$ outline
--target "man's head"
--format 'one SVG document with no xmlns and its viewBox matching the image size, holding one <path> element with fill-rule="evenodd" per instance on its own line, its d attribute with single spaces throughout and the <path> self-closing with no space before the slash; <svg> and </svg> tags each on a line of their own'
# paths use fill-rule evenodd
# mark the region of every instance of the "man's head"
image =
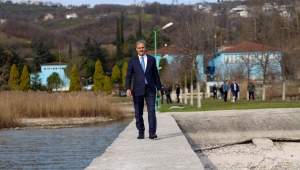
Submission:
<svg viewBox="0 0 300 170">
<path fill-rule="evenodd" d="M 252 80 L 250 80 L 249 83 L 252 83 Z"/>
<path fill-rule="evenodd" d="M 136 42 L 136 50 L 139 56 L 144 56 L 146 52 L 146 41 L 144 40 L 140 40 Z"/>
<path fill-rule="evenodd" d="M 236 80 L 234 80 L 233 82 L 235 85 L 236 81 Z"/>
</svg>

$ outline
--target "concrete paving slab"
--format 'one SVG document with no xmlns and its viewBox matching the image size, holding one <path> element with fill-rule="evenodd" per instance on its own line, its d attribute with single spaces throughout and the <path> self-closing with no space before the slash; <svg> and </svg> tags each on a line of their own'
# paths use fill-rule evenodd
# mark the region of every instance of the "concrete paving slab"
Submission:
<svg viewBox="0 0 300 170">
<path fill-rule="evenodd" d="M 173 117 L 169 114 L 157 113 L 157 132 L 158 138 L 154 140 L 149 139 L 148 134 L 144 134 L 146 138 L 140 140 L 136 139 L 138 132 L 135 126 L 135 119 L 131 122 L 113 143 L 112 145 L 108 147 L 106 151 L 102 156 L 95 158 L 92 162 L 86 169 L 87 170 L 99 169 L 104 170 L 134 170 L 139 169 L 160 170 L 187 170 L 185 169 L 194 170 L 204 170 L 203 166 L 198 156 L 192 149 L 190 145 L 178 126 Z M 144 115 L 146 131 L 148 130 L 148 125 L 147 114 Z"/>
<path fill-rule="evenodd" d="M 236 110 L 205 111 L 201 112 L 191 112 L 187 113 L 177 112 L 172 113 L 177 122 L 194 150 L 199 150 L 215 148 L 245 142 L 249 142 L 254 138 L 268 138 L 272 140 L 299 141 L 300 139 L 300 108 L 289 109 L 288 107 L 283 109 L 270 109 Z"/>
</svg>

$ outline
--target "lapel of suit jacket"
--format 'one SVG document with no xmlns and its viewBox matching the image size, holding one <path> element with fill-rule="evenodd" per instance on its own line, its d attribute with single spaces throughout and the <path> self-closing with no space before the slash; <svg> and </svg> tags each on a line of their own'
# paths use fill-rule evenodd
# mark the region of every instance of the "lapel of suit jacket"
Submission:
<svg viewBox="0 0 300 170">
<path fill-rule="evenodd" d="M 152 63 L 152 59 L 151 61 L 149 55 L 145 54 L 147 55 L 147 64 L 145 74 L 148 70 L 149 72 L 150 67 Z"/>
<path fill-rule="evenodd" d="M 141 69 L 140 70 L 144 72 L 143 68 L 142 67 L 141 62 L 139 56 L 137 56 L 135 57 L 136 63 L 138 63 L 139 66 L 137 66 Z"/>
</svg>

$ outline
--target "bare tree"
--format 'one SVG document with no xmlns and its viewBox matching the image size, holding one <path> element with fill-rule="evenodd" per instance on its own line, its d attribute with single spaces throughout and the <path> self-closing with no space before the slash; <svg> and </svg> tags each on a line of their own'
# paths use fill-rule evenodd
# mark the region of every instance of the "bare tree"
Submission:
<svg viewBox="0 0 300 170">
<path fill-rule="evenodd" d="M 196 78 L 198 84 L 200 80 L 199 75 L 199 69 L 201 68 L 203 69 L 204 58 L 206 57 L 205 52 L 210 51 L 208 45 L 209 35 L 213 36 L 212 31 L 213 30 L 211 25 L 212 21 L 208 14 L 194 11 L 188 6 L 183 7 L 178 9 L 177 15 L 174 17 L 177 21 L 176 25 L 172 27 L 175 28 L 173 32 L 169 34 L 171 41 L 175 43 L 180 49 L 180 51 L 185 58 L 193 62 L 192 69 L 192 73 Z M 198 104 L 200 99 L 198 98 Z"/>
</svg>

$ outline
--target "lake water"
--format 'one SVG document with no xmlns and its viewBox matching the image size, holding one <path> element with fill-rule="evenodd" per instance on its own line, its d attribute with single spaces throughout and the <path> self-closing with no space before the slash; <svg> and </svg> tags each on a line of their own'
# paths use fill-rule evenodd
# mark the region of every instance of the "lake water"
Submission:
<svg viewBox="0 0 300 170">
<path fill-rule="evenodd" d="M 57 170 L 62 169 L 82 170 L 90 164 L 94 158 L 101 156 L 105 151 L 107 147 L 111 145 L 118 136 L 133 119 L 126 119 L 121 121 L 95 124 L 87 126 L 72 128 L 28 130 L 6 130 L 0 131 L 0 169 L 53 169 Z"/>
</svg>

